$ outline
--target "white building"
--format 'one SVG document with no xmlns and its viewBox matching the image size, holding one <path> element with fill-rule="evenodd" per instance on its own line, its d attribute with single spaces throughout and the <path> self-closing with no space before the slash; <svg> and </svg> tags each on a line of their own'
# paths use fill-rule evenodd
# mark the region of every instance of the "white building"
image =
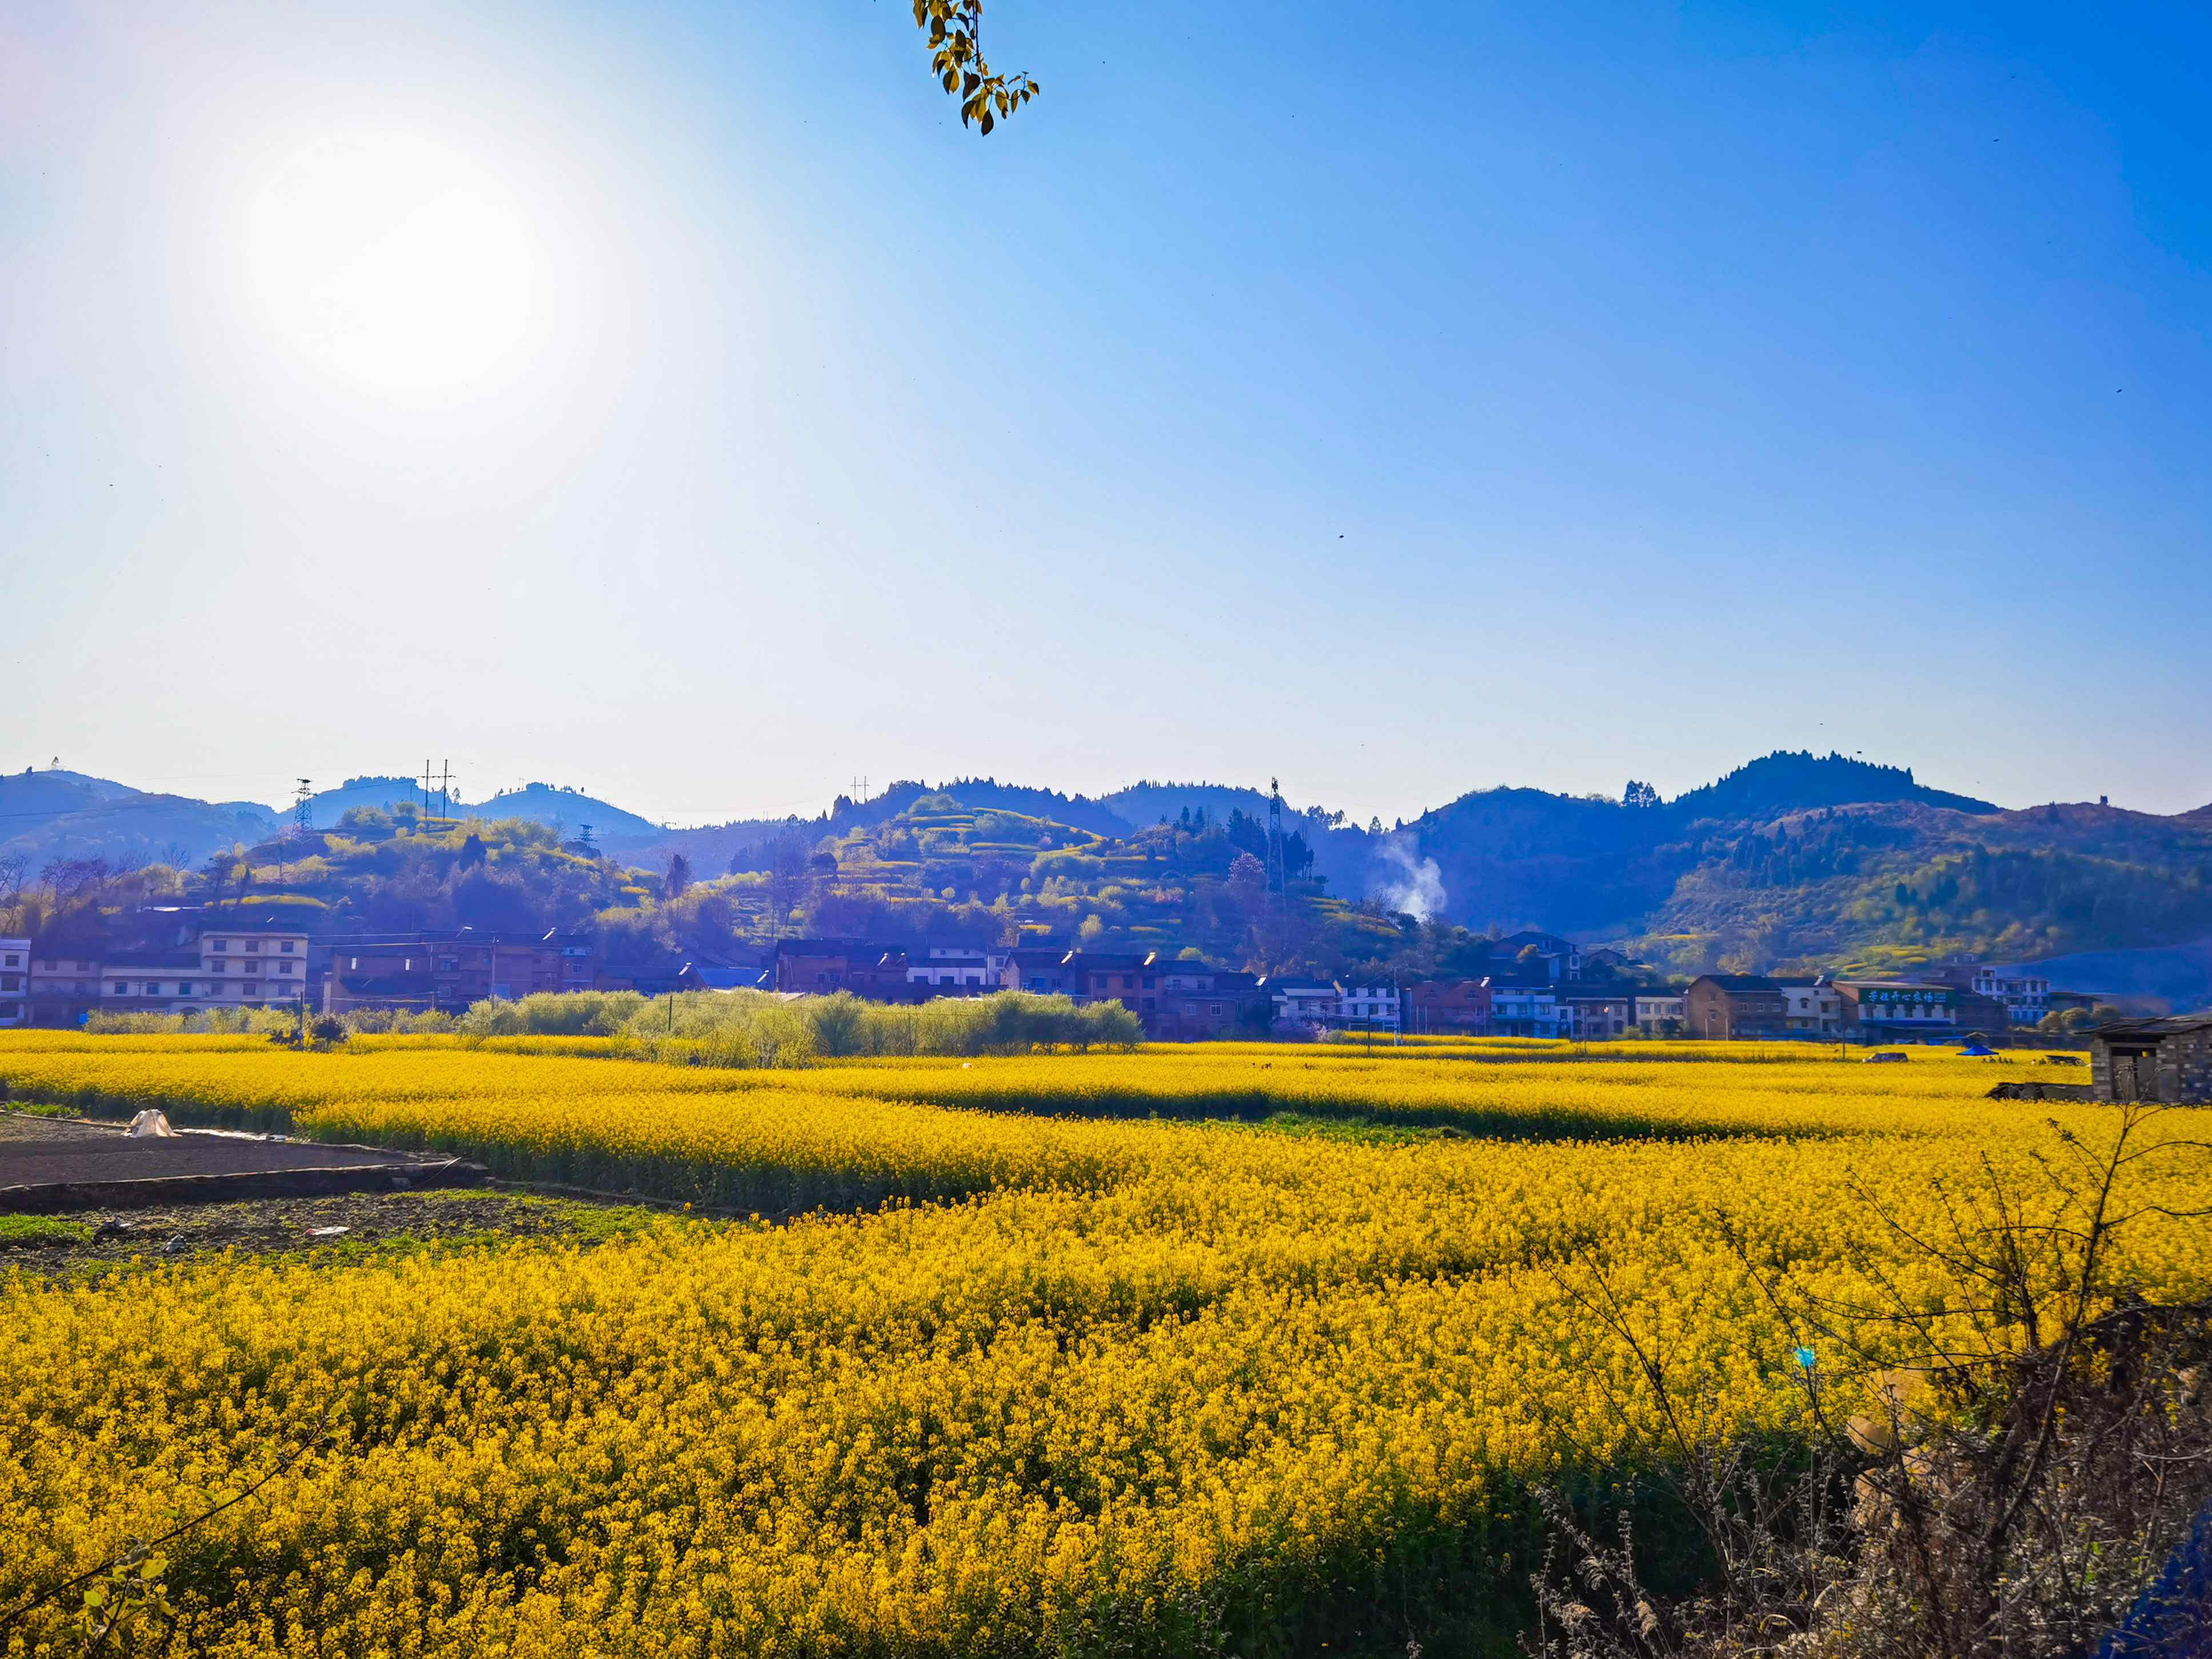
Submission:
<svg viewBox="0 0 2212 1659">
<path fill-rule="evenodd" d="M 1680 994 L 1639 993 L 1634 998 L 1635 1022 L 1646 1034 L 1656 1034 L 1664 1027 L 1677 1032 L 1684 1029 L 1686 1015 L 1686 999 Z"/>
<path fill-rule="evenodd" d="M 100 980 L 100 1006 L 102 1012 L 190 1012 L 211 1006 L 208 981 L 203 975 L 198 958 L 185 956 L 122 959 L 105 963 Z"/>
<path fill-rule="evenodd" d="M 963 967 L 980 957 L 985 968 L 984 988 L 996 988 L 1004 983 L 1004 971 L 1011 954 L 1011 947 L 1001 945 L 944 945 L 934 944 L 927 945 L 922 955 L 925 960 L 916 964 L 934 968 L 942 963 L 960 963 Z M 934 984 L 939 981 L 928 978 L 917 982 Z M 966 984 L 964 980 L 947 983 Z"/>
<path fill-rule="evenodd" d="M 1978 994 L 1999 1000 L 2005 1006 L 2009 1023 L 2014 1025 L 2033 1025 L 2040 1022 L 2049 1012 L 2050 981 L 2028 970 L 1985 967 L 1976 969 L 1970 987 Z"/>
<path fill-rule="evenodd" d="M 307 934 L 301 932 L 242 927 L 233 929 L 210 929 L 200 935 L 198 968 L 205 985 L 199 997 L 208 1006 L 246 1006 L 296 1002 L 307 987 Z"/>
<path fill-rule="evenodd" d="M 1571 1033 L 1571 1012 L 1561 1006 L 1553 990 L 1519 985 L 1498 985 L 1492 982 L 1491 1029 L 1493 1034 L 1553 1038 L 1565 1037 Z"/>
<path fill-rule="evenodd" d="M 1778 986 L 1784 998 L 1788 1028 L 1793 1033 L 1809 1035 L 1838 1035 L 1843 1030 L 1844 1014 L 1842 994 L 1823 977 L 1809 981 L 1780 981 Z"/>
<path fill-rule="evenodd" d="M 1274 1024 L 1279 1027 L 1325 1027 L 1334 1024 L 1341 999 L 1341 988 L 1332 983 L 1314 984 L 1278 984 L 1271 987 Z"/>
<path fill-rule="evenodd" d="M 1621 1037 L 1632 1024 L 1633 1000 L 1630 993 L 1571 992 L 1558 999 L 1565 1033 L 1578 1040 L 1600 1041 Z"/>
<path fill-rule="evenodd" d="M 1400 1029 L 1401 1000 L 1399 990 L 1390 987 L 1356 987 L 1340 989 L 1335 1018 L 1338 1024 L 1355 1030 L 1385 1030 L 1395 1032 Z"/>
<path fill-rule="evenodd" d="M 1400 1030 L 1401 995 L 1391 987 L 1345 987 L 1333 983 L 1270 984 L 1267 986 L 1273 1004 L 1273 1022 L 1278 1027 L 1338 1030 L 1395 1032 Z M 1218 975 L 1206 969 L 1209 991 Z"/>
<path fill-rule="evenodd" d="M 0 937 L 0 1028 L 12 1028 L 27 1024 L 29 1014 L 31 940 L 26 937 Z"/>
<path fill-rule="evenodd" d="M 908 983 L 926 986 L 944 994 L 978 992 L 996 983 L 996 977 L 984 952 L 963 952 L 932 946 L 926 958 L 910 959 L 907 975 Z"/>
<path fill-rule="evenodd" d="M 35 1017 L 49 1025 L 75 1024 L 100 1001 L 101 994 L 101 964 L 97 959 L 71 957 L 33 957 L 30 959 L 29 990 Z"/>
</svg>

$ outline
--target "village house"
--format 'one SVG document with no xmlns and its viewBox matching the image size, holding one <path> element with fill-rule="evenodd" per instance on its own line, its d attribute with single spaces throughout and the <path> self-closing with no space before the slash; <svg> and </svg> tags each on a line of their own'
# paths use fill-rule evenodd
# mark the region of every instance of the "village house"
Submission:
<svg viewBox="0 0 2212 1659">
<path fill-rule="evenodd" d="M 210 1006 L 264 1006 L 279 1003 L 297 1003 L 306 995 L 307 986 L 308 935 L 304 929 L 242 922 L 206 928 L 198 936 L 197 960 L 191 965 L 197 972 L 196 992 L 185 994 Z M 108 978 L 114 980 L 118 965 L 108 963 Z"/>
<path fill-rule="evenodd" d="M 1640 992 L 1634 994 L 1635 1022 L 1646 1035 L 1679 1035 L 1686 1029 L 1686 1012 L 1685 997 L 1678 992 Z"/>
<path fill-rule="evenodd" d="M 1217 1039 L 1237 1032 L 1265 1032 L 1269 1022 L 1271 1003 L 1261 980 L 1247 972 L 1212 969 L 1196 961 L 1164 961 L 1158 964 L 1157 1007 L 1147 1024 L 1148 1034 L 1164 1041 L 1193 1042 Z"/>
<path fill-rule="evenodd" d="M 50 956 L 33 955 L 30 961 L 30 1024 L 54 1027 L 80 1024 L 87 1014 L 98 1006 L 101 997 L 101 963 L 96 957 L 63 952 Z"/>
<path fill-rule="evenodd" d="M 773 969 L 768 969 L 699 963 L 687 965 L 685 971 L 687 977 L 696 981 L 696 988 L 717 992 L 732 992 L 743 990 L 773 991 Z"/>
<path fill-rule="evenodd" d="M 237 1006 L 226 996 L 222 1000 L 203 973 L 199 957 L 149 953 L 113 953 L 104 962 L 100 976 L 100 1012 L 106 1013 L 135 1012 L 191 1012 L 212 1006 Z"/>
<path fill-rule="evenodd" d="M 1530 929 L 1488 941 L 1489 959 L 1503 971 L 1513 971 L 1516 964 L 1523 974 L 1531 968 L 1553 981 L 1580 979 L 1584 966 L 1579 946 L 1562 937 Z"/>
<path fill-rule="evenodd" d="M 1039 994 L 1069 994 L 1072 981 L 1075 976 L 1069 965 L 1073 953 L 1063 945 L 1017 947 L 1006 951 L 999 981 L 1003 988 Z"/>
<path fill-rule="evenodd" d="M 331 941 L 330 962 L 322 979 L 321 1012 L 337 1015 L 360 1007 L 392 1008 L 414 1012 L 435 1012 L 440 1006 L 438 976 L 434 970 L 434 948 L 421 935 L 401 935 L 386 939 L 343 939 Z"/>
<path fill-rule="evenodd" d="M 2050 979 L 2031 969 L 1984 968 L 1977 971 L 1969 989 L 2003 1004 L 2008 1024 L 2027 1028 L 2039 1024 L 2049 1013 Z"/>
<path fill-rule="evenodd" d="M 1078 951 L 1066 953 L 1064 968 L 1069 994 L 1081 1004 L 1117 1000 L 1143 1018 L 1153 1012 L 1157 998 L 1155 953 L 1090 952 Z"/>
<path fill-rule="evenodd" d="M 1948 1037 L 1958 1030 L 1958 1006 L 1963 994 L 1956 987 L 1893 980 L 1848 980 L 1837 982 L 1844 1000 L 1846 1024 L 1867 1042 L 1908 1041 Z"/>
<path fill-rule="evenodd" d="M 594 988 L 608 990 L 631 990 L 649 997 L 715 988 L 695 963 L 674 955 L 660 955 L 642 963 L 625 964 L 619 974 L 601 974 Z"/>
<path fill-rule="evenodd" d="M 1480 1035 L 1488 1033 L 1492 1017 L 1492 994 L 1487 979 L 1462 978 L 1419 982 L 1404 987 L 1401 1005 L 1406 1031 L 1416 1035 Z"/>
<path fill-rule="evenodd" d="M 1557 994 L 1547 985 L 1539 986 L 1492 977 L 1485 981 L 1491 1000 L 1492 1035 L 1549 1038 L 1558 1038 L 1570 1034 L 1572 1015 L 1560 1006 Z"/>
<path fill-rule="evenodd" d="M 923 988 L 931 996 L 978 994 L 995 986 L 987 956 L 981 952 L 951 952 L 933 947 L 926 957 L 908 958 L 907 975 L 908 985 Z"/>
<path fill-rule="evenodd" d="M 842 990 L 864 997 L 889 1001 L 910 1000 L 908 988 L 909 959 L 904 951 L 854 939 L 803 939 L 777 940 L 774 957 L 775 988 L 780 992 L 823 994 Z"/>
<path fill-rule="evenodd" d="M 1401 1028 L 1401 994 L 1397 988 L 1363 986 L 1343 988 L 1340 997 L 1334 1024 L 1346 1030 L 1398 1031 Z"/>
<path fill-rule="evenodd" d="M 2142 1102 L 2196 1105 L 2212 1104 L 2212 1014 L 2126 1021 L 2103 1026 L 2091 1033 L 2093 1098 L 2107 1102 Z"/>
<path fill-rule="evenodd" d="M 997 987 L 1009 951 L 1008 947 L 999 945 L 975 945 L 962 944 L 934 944 L 927 947 L 925 956 L 927 960 L 964 958 L 980 955 L 985 965 L 987 986 Z"/>
<path fill-rule="evenodd" d="M 331 1014 L 365 1006 L 459 1012 L 484 1000 L 517 1000 L 530 994 L 644 987 L 603 984 L 598 972 L 596 947 L 586 935 L 550 933 L 541 935 L 480 933 L 466 928 L 447 933 L 421 933 L 343 937 L 327 941 L 329 963 L 322 981 L 321 1007 Z"/>
<path fill-rule="evenodd" d="M 1794 1036 L 1840 1036 L 1845 1018 L 1842 994 L 1836 987 L 1822 976 L 1808 981 L 1784 981 L 1778 982 L 1784 1000 L 1788 1030 Z"/>
<path fill-rule="evenodd" d="M 1632 991 L 1611 992 L 1588 989 L 1565 991 L 1556 1000 L 1569 1036 L 1582 1040 L 1602 1040 L 1620 1037 L 1635 1024 L 1635 1000 Z"/>
<path fill-rule="evenodd" d="M 1787 1036 L 1788 1006 L 1779 984 L 1767 976 L 1750 975 L 1705 975 L 1693 981 L 1684 994 L 1686 1030 L 1692 1036 L 1708 1039 L 1730 1039 Z"/>
<path fill-rule="evenodd" d="M 19 1027 L 29 1022 L 31 940 L 27 937 L 0 937 L 0 1029 Z"/>
<path fill-rule="evenodd" d="M 1928 970 L 1928 980 L 1954 986 L 2002 1006 L 2005 1025 L 2026 1027 L 2036 1025 L 2051 1012 L 2051 986 L 2048 978 L 2031 969 L 2003 968 L 1991 964 L 1952 963 Z M 1960 1022 L 1962 1025 L 1992 1024 L 1987 1008 L 1960 1011 Z"/>
<path fill-rule="evenodd" d="M 1156 974 L 1159 990 L 1208 994 L 1231 984 L 1248 988 L 1258 982 L 1254 975 L 1239 971 L 1214 969 L 1198 958 L 1161 958 L 1156 962 Z"/>
<path fill-rule="evenodd" d="M 1310 1033 L 1328 1028 L 1334 1020 L 1341 999 L 1341 988 L 1332 982 L 1298 982 L 1271 983 L 1270 994 L 1273 1010 L 1273 1024 L 1278 1030 Z"/>
</svg>

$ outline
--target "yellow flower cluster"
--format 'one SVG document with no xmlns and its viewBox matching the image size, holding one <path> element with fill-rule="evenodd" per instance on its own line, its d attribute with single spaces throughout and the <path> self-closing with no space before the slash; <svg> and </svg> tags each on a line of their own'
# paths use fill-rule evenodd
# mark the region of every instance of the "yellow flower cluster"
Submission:
<svg viewBox="0 0 2212 1659">
<path fill-rule="evenodd" d="M 1936 1213 L 1931 1174 L 2027 1167 L 2051 1109 L 1982 1101 L 1993 1072 L 1959 1061 L 1860 1070 L 1815 1059 L 1549 1065 L 1477 1058 L 1203 1049 L 734 1074 L 401 1038 L 307 1055 L 220 1038 L 85 1038 L 0 1035 L 0 1079 L 15 1096 L 459 1147 L 507 1169 L 776 1210 L 848 1206 L 780 1226 L 676 1222 L 597 1249 L 542 1243 L 330 1265 L 218 1259 L 80 1282 L 0 1281 L 0 1613 L 282 1470 L 251 1497 L 166 1545 L 167 1609 L 138 1620 L 130 1651 L 186 1655 L 996 1655 L 1245 1652 L 1405 1638 L 1389 1621 L 1504 1605 L 1538 1549 L 1528 1483 L 1626 1480 L 1664 1444 L 1629 1357 L 1574 1296 L 1600 1270 L 1708 1427 L 1788 1426 L 1803 1409 L 1796 1342 L 1745 1262 L 1773 1262 L 1844 1299 L 1880 1271 L 1905 1296 L 1936 1296 L 1933 1269 L 1869 1222 L 1859 1187 L 1910 1224 Z M 2154 1219 L 2126 1245 L 2136 1277 L 2167 1295 L 2212 1286 L 2212 1256 L 2200 1234 Z M 1278 1111 L 1453 1126 L 1464 1133 L 1381 1142 L 1171 1119 Z M 83 1627 L 62 1596 L 7 1629 L 9 1655 L 73 1652 Z M 2130 1197 L 2181 1200 L 2191 1176 L 2142 1165 Z M 2086 1105 L 2057 1109 L 2084 1134 L 2105 1120 Z"/>
</svg>

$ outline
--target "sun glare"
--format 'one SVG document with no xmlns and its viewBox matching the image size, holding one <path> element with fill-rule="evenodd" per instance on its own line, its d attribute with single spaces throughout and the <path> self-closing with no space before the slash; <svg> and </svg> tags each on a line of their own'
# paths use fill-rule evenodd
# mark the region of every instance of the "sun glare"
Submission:
<svg viewBox="0 0 2212 1659">
<path fill-rule="evenodd" d="M 544 257 L 514 193 L 474 160 L 431 140 L 409 133 L 327 135 L 292 152 L 253 199 L 247 229 L 248 260 L 257 302 L 277 332 L 313 357 L 353 380 L 395 392 L 446 391 L 482 381 L 518 355 L 531 333 Z"/>
</svg>

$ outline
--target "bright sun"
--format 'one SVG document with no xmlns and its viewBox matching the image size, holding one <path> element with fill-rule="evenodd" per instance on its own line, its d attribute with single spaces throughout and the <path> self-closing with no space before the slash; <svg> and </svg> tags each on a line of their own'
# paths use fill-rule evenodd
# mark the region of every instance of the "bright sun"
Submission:
<svg viewBox="0 0 2212 1659">
<path fill-rule="evenodd" d="M 289 155 L 252 203 L 247 228 L 248 264 L 258 301 L 277 330 L 299 347 L 349 377 L 393 392 L 455 390 L 483 380 L 515 355 L 530 333 L 544 259 L 521 209 L 499 180 L 468 156 L 426 138 L 403 133 L 364 133 L 321 137 Z"/>
</svg>

